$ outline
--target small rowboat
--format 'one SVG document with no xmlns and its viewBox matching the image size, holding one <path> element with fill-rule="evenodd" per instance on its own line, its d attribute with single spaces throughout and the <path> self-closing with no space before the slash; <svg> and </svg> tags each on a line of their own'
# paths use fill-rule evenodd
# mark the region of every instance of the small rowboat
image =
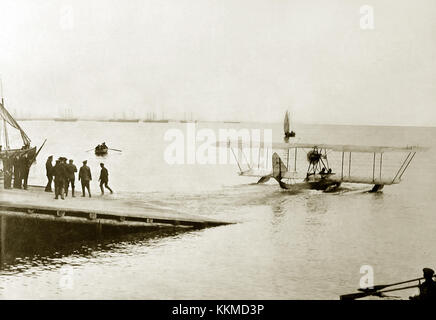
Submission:
<svg viewBox="0 0 436 320">
<path fill-rule="evenodd" d="M 106 147 L 97 146 L 95 149 L 95 154 L 99 156 L 106 155 L 108 152 L 108 148 Z"/>
</svg>

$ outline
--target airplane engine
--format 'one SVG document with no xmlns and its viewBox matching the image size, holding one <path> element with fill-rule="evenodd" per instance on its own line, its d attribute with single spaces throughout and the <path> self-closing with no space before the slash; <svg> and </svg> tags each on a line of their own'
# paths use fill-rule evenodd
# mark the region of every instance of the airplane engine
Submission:
<svg viewBox="0 0 436 320">
<path fill-rule="evenodd" d="M 307 153 L 307 159 L 310 164 L 317 164 L 320 160 L 322 156 L 322 154 L 316 150 L 313 150 Z"/>
</svg>

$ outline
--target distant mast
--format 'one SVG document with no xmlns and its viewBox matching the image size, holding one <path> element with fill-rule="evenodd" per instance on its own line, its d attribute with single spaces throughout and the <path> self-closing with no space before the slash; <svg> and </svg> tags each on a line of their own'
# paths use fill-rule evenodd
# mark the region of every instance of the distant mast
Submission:
<svg viewBox="0 0 436 320">
<path fill-rule="evenodd" d="M 6 118 L 4 116 L 3 119 L 3 130 L 5 141 L 5 148 L 6 150 L 10 150 L 10 146 L 9 139 L 8 135 Z M 3 89 L 2 80 L 0 76 L 0 86 L 1 102 L 2 108 L 4 108 L 4 104 Z"/>
</svg>

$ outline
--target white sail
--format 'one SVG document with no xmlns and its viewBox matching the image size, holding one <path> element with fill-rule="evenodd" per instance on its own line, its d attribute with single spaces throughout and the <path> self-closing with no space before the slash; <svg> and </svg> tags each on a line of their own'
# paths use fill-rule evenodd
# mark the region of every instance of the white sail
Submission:
<svg viewBox="0 0 436 320">
<path fill-rule="evenodd" d="M 23 140 L 23 145 L 30 145 L 31 140 L 30 139 L 21 127 L 4 106 L 4 102 L 3 98 L 0 104 L 0 118 L 2 121 L 4 141 L 5 145 L 4 146 L 5 150 L 10 148 L 9 134 L 8 129 L 8 125 L 12 127 L 13 128 L 18 130 L 21 136 L 22 142 Z"/>
<path fill-rule="evenodd" d="M 289 114 L 289 113 L 287 110 L 285 115 L 284 122 L 284 133 L 287 134 L 290 132 Z"/>
</svg>

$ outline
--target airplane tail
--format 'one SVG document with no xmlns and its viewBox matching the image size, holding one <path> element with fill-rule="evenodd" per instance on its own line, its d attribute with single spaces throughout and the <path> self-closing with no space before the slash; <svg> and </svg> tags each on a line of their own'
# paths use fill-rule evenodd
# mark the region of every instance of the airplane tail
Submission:
<svg viewBox="0 0 436 320">
<path fill-rule="evenodd" d="M 272 157 L 273 172 L 272 176 L 280 183 L 280 182 L 282 178 L 282 173 L 286 172 L 287 170 L 287 168 L 280 157 L 277 153 L 274 153 Z"/>
</svg>

